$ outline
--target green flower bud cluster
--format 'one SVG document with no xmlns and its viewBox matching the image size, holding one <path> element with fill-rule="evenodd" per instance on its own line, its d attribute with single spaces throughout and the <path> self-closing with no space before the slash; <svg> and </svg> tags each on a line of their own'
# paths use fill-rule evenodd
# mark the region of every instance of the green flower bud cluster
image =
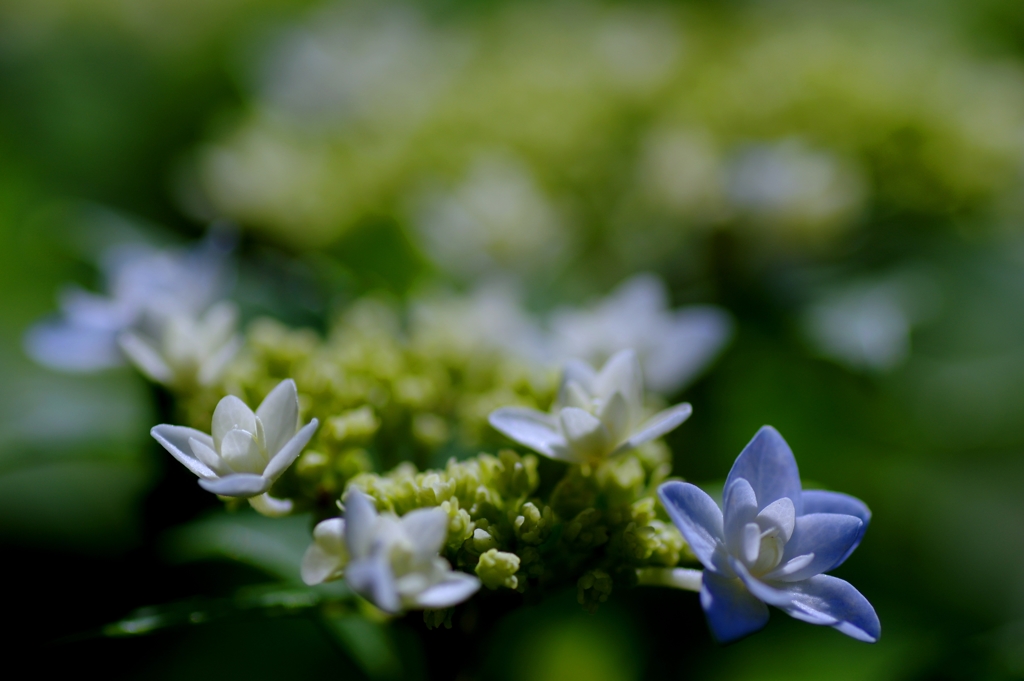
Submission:
<svg viewBox="0 0 1024 681">
<path fill-rule="evenodd" d="M 202 430 L 208 427 L 213 409 L 224 394 L 234 394 L 255 405 L 284 378 L 293 378 L 298 386 L 302 419 L 318 418 L 322 425 L 296 465 L 286 472 L 273 490 L 275 497 L 292 499 L 298 508 L 317 508 L 321 514 L 330 513 L 349 480 L 364 472 L 393 468 L 404 462 L 414 462 L 419 469 L 442 464 L 450 455 L 465 456 L 483 448 L 497 448 L 503 440 L 487 424 L 487 415 L 496 407 L 514 404 L 545 409 L 553 398 L 557 376 L 493 350 L 448 347 L 435 336 L 427 337 L 414 327 L 403 330 L 397 310 L 371 298 L 353 304 L 324 339 L 309 329 L 292 330 L 271 319 L 259 319 L 249 326 L 243 350 L 217 385 L 179 396 L 184 421 Z"/>
<path fill-rule="evenodd" d="M 449 514 L 450 522 L 446 554 L 455 567 L 477 575 L 488 590 L 542 591 L 576 583 L 581 605 L 591 610 L 608 597 L 614 585 L 634 586 L 638 567 L 674 567 L 686 556 L 684 541 L 669 520 L 661 515 L 653 494 L 667 473 L 669 452 L 662 443 L 651 444 L 593 467 L 555 464 L 541 468 L 536 456 L 505 449 L 494 455 L 482 453 L 463 461 L 450 460 L 443 469 L 418 472 L 408 462 L 383 475 L 363 473 L 349 483 L 374 499 L 378 508 L 402 515 L 416 508 L 439 506 Z"/>
<path fill-rule="evenodd" d="M 485 345 L 448 347 L 437 333 L 425 340 L 413 328 L 403 329 L 396 310 L 379 302 L 364 299 L 352 307 L 324 339 L 310 330 L 293 330 L 266 319 L 251 324 L 244 349 L 218 386 L 181 396 L 180 405 L 195 426 L 203 428 L 219 398 L 229 393 L 256 404 L 283 378 L 293 377 L 298 388 L 302 421 L 316 417 L 322 425 L 303 453 L 272 488 L 272 497 L 291 500 L 296 510 L 312 510 L 320 520 L 335 516 L 346 489 L 354 486 L 373 498 L 378 510 L 402 516 L 415 509 L 439 507 L 449 516 L 448 535 L 442 552 L 455 568 L 477 576 L 487 591 L 509 590 L 536 593 L 576 585 L 581 605 L 591 610 L 607 599 L 614 586 L 633 586 L 638 568 L 675 566 L 688 555 L 682 538 L 657 504 L 653 492 L 669 476 L 671 455 L 665 444 L 655 441 L 596 464 L 572 465 L 501 447 L 502 437 L 487 425 L 486 416 L 496 407 L 514 404 L 544 409 L 552 402 L 556 379 Z M 449 623 L 451 611 L 440 610 L 424 614 L 429 627 Z"/>
</svg>

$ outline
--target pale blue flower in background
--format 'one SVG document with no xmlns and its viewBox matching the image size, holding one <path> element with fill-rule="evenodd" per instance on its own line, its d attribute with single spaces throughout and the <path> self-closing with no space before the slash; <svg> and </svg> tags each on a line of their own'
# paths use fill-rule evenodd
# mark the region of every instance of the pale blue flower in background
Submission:
<svg viewBox="0 0 1024 681">
<path fill-rule="evenodd" d="M 626 280 L 608 296 L 588 309 L 562 308 L 553 314 L 550 323 L 552 331 L 552 353 L 560 359 L 578 357 L 594 364 L 602 363 L 617 352 L 627 348 L 635 349 L 643 364 L 645 383 L 651 389 L 662 394 L 672 394 L 683 388 L 711 363 L 732 335 L 732 320 L 725 310 L 711 306 L 691 306 L 673 310 L 669 308 L 666 285 L 655 274 L 643 273 Z"/>
<path fill-rule="evenodd" d="M 439 507 L 416 509 L 399 518 L 391 513 L 378 514 L 372 500 L 356 488 L 351 488 L 345 496 L 345 518 L 324 520 L 314 529 L 314 542 L 307 551 L 302 564 L 302 580 L 311 585 L 343 576 L 352 589 L 386 612 L 394 614 L 411 609 L 443 609 L 465 601 L 480 589 L 480 581 L 474 576 L 455 570 L 438 554 L 447 539 L 449 516 Z"/>
<path fill-rule="evenodd" d="M 828 491 L 802 491 L 797 465 L 790 448 L 776 430 L 766 425 L 741 452 L 727 478 L 722 509 L 704 492 L 692 484 L 668 481 L 657 492 L 668 513 L 705 569 L 700 586 L 700 598 L 713 634 L 720 642 L 729 642 L 761 629 L 768 622 L 767 604 L 776 606 L 795 618 L 814 624 L 831 626 L 858 640 L 875 643 L 880 635 L 880 623 L 874 610 L 865 597 L 846 581 L 823 574 L 841 565 L 861 541 L 871 514 L 865 505 L 853 497 Z"/>
<path fill-rule="evenodd" d="M 26 352 L 44 366 L 66 371 L 93 371 L 123 364 L 124 358 L 118 339 L 123 332 L 134 330 L 160 337 L 169 319 L 185 317 L 196 319 L 223 294 L 228 276 L 226 259 L 227 251 L 218 235 L 213 235 L 195 248 L 178 250 L 161 249 L 141 244 L 128 244 L 111 248 L 104 254 L 101 264 L 106 293 L 99 294 L 68 286 L 60 295 L 61 317 L 40 322 L 27 331 L 24 341 Z"/>
<path fill-rule="evenodd" d="M 266 493 L 277 479 L 295 461 L 318 427 L 317 418 L 299 429 L 297 391 L 294 381 L 287 379 L 272 390 L 254 412 L 237 397 L 230 395 L 220 401 L 213 414 L 211 436 L 189 427 L 163 424 L 154 427 L 150 433 L 172 455 L 200 478 L 199 483 L 203 488 L 220 496 L 247 498 L 256 510 L 266 515 L 283 515 L 292 511 L 291 501 L 272 498 Z"/>
<path fill-rule="evenodd" d="M 614 354 L 599 372 L 585 362 L 577 360 L 567 362 L 558 396 L 551 414 L 524 407 L 503 407 L 489 414 L 489 422 L 497 430 L 512 439 L 548 457 L 572 463 L 594 463 L 665 435 L 685 421 L 693 411 L 689 403 L 678 404 L 645 419 L 643 375 L 639 360 L 633 350 L 627 349 Z"/>
</svg>

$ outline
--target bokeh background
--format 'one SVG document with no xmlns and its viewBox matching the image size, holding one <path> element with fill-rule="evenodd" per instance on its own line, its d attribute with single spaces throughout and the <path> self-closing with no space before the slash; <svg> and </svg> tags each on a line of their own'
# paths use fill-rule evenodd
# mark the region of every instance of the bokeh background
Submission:
<svg viewBox="0 0 1024 681">
<path fill-rule="evenodd" d="M 732 313 L 733 340 L 706 374 L 674 396 L 694 403 L 695 417 L 670 437 L 677 473 L 713 489 L 757 427 L 770 422 L 788 438 L 807 481 L 860 496 L 875 516 L 862 547 L 838 572 L 874 602 L 883 623 L 883 639 L 872 647 L 774 613 L 766 631 L 727 648 L 711 643 L 694 594 L 641 589 L 614 597 L 593 616 L 579 609 L 571 592 L 497 620 L 476 652 L 485 679 L 1024 679 L 1024 6 L 1011 0 L 850 2 L 548 2 L 485 0 L 326 3 L 319 0 L 8 0 L 0 5 L 0 535 L 9 646 L 34 651 L 40 665 L 101 671 L 111 678 L 334 677 L 422 678 L 423 645 L 444 649 L 443 630 L 418 639 L 400 622 L 389 641 L 361 632 L 369 663 L 298 607 L 266 607 L 259 597 L 285 547 L 269 544 L 254 565 L 170 547 L 175 530 L 217 505 L 148 438 L 148 428 L 168 413 L 167 397 L 129 369 L 68 376 L 32 364 L 22 348 L 24 330 L 53 311 L 62 285 L 99 286 L 98 258 L 107 246 L 131 238 L 172 245 L 199 238 L 212 223 L 238 226 L 236 298 L 246 319 L 268 313 L 291 325 L 323 329 L 332 315 L 366 293 L 401 303 L 434 287 L 469 292 L 495 280 L 517 292 L 534 315 L 595 300 L 635 273 L 652 271 L 667 283 L 671 305 L 714 304 Z M 106 636 L 102 627 L 146 606 L 170 603 L 225 610 L 212 622 L 184 619 L 143 636 Z"/>
</svg>

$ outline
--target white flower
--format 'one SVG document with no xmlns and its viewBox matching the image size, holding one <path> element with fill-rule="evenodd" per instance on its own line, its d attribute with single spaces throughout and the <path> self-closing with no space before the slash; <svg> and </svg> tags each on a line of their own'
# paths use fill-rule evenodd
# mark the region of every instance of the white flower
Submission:
<svg viewBox="0 0 1024 681">
<path fill-rule="evenodd" d="M 449 519 L 446 512 L 437 507 L 413 510 L 400 518 L 391 514 L 378 514 L 371 499 L 354 487 L 346 495 L 345 518 L 323 521 L 314 529 L 314 541 L 305 554 L 302 566 L 302 579 L 311 585 L 343 576 L 352 589 L 386 612 L 395 613 L 410 609 L 438 609 L 450 607 L 466 600 L 480 588 L 480 581 L 475 577 L 452 569 L 439 553 L 447 537 Z"/>
<path fill-rule="evenodd" d="M 622 283 L 608 296 L 589 309 L 564 309 L 556 312 L 551 321 L 555 354 L 562 358 L 579 357 L 596 364 L 627 348 L 634 348 L 644 364 L 646 385 L 657 392 L 673 393 L 682 388 L 712 361 L 732 334 L 732 323 L 728 313 L 711 306 L 693 306 L 676 310 L 669 309 L 667 292 L 664 283 L 653 274 L 639 274 Z"/>
<path fill-rule="evenodd" d="M 199 484 L 205 489 L 221 496 L 247 498 L 256 510 L 266 515 L 282 515 L 291 511 L 291 501 L 272 498 L 266 492 L 299 455 L 318 427 L 316 418 L 300 429 L 298 425 L 298 398 L 295 382 L 288 378 L 272 390 L 257 409 L 255 413 L 237 397 L 229 395 L 220 401 L 214 412 L 212 422 L 212 436 L 188 427 L 163 424 L 153 427 L 151 435 L 179 461 L 200 478 Z"/>
<path fill-rule="evenodd" d="M 120 365 L 124 359 L 118 344 L 118 336 L 126 330 L 140 330 L 158 336 L 169 319 L 181 317 L 195 318 L 208 308 L 222 290 L 225 277 L 224 250 L 212 236 L 199 247 L 188 250 L 165 250 L 137 244 L 115 247 L 105 253 L 102 264 L 107 296 L 71 287 L 60 295 L 61 318 L 36 323 L 26 334 L 25 345 L 27 353 L 43 365 L 66 371 L 90 371 Z"/>
<path fill-rule="evenodd" d="M 741 151 L 736 157 L 730 170 L 727 194 L 733 207 L 755 219 L 793 225 L 826 226 L 830 223 L 841 223 L 862 207 L 865 192 L 862 176 L 851 163 L 827 151 L 810 148 L 800 139 L 788 139 L 777 142 L 753 145 Z"/>
<path fill-rule="evenodd" d="M 482 284 L 468 295 L 434 295 L 414 301 L 411 312 L 411 333 L 414 344 L 428 347 L 433 351 L 449 351 L 463 357 L 482 352 L 504 351 L 526 360 L 542 361 L 547 358 L 546 336 L 522 306 L 518 288 L 510 282 L 494 280 Z"/>
<path fill-rule="evenodd" d="M 567 249 L 568 235 L 558 210 L 539 184 L 529 166 L 518 158 L 502 154 L 481 155 L 469 169 L 465 180 L 452 191 L 427 193 L 418 205 L 413 221 L 421 235 L 424 248 L 434 261 L 451 272 L 471 276 L 503 270 L 513 272 L 536 271 L 559 261 Z"/>
<path fill-rule="evenodd" d="M 880 277 L 850 281 L 837 288 L 826 290 L 804 312 L 802 321 L 806 336 L 820 355 L 833 359 L 851 368 L 882 372 L 890 370 L 901 364 L 910 353 L 911 333 L 914 326 L 927 320 L 935 314 L 940 304 L 940 294 L 934 281 L 923 272 L 905 271 Z"/>
<path fill-rule="evenodd" d="M 232 302 L 223 301 L 211 307 L 200 319 L 184 314 L 169 317 L 156 336 L 150 335 L 141 330 L 128 330 L 118 335 L 118 342 L 122 351 L 140 371 L 156 382 L 171 386 L 184 387 L 195 385 L 208 386 L 218 379 L 241 345 L 241 339 L 237 333 L 238 309 Z"/>
<path fill-rule="evenodd" d="M 551 414 L 523 407 L 504 407 L 491 413 L 489 419 L 493 427 L 512 439 L 548 457 L 574 463 L 596 462 L 662 436 L 674 429 L 688 418 L 692 411 L 689 403 L 677 404 L 644 421 L 642 369 L 635 353 L 628 349 L 616 353 L 598 373 L 589 364 L 577 360 L 567 363 L 557 401 Z"/>
</svg>

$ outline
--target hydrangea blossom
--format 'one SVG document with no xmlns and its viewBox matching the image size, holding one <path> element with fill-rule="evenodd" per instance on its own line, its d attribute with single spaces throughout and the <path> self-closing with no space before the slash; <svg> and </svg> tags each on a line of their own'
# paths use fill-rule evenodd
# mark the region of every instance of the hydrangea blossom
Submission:
<svg viewBox="0 0 1024 681">
<path fill-rule="evenodd" d="M 618 351 L 634 347 L 644 363 L 646 384 L 657 392 L 670 394 L 684 387 L 711 362 L 727 341 L 732 331 L 732 323 L 727 312 L 711 306 L 693 306 L 675 310 L 669 309 L 667 292 L 663 282 L 653 274 L 639 274 L 623 282 L 607 297 L 589 309 L 563 309 L 555 312 L 551 320 L 553 353 L 561 357 L 579 357 L 594 363 L 604 361 Z"/>
<path fill-rule="evenodd" d="M 699 593 L 712 633 L 724 643 L 760 630 L 768 622 L 767 604 L 776 606 L 795 618 L 814 624 L 831 626 L 860 641 L 875 642 L 880 636 L 880 622 L 871 604 L 848 582 L 822 573 L 838 567 L 854 550 L 863 536 L 871 514 L 862 502 L 847 495 L 822 491 L 802 491 L 797 465 L 789 446 L 775 429 L 765 425 L 740 454 L 727 478 L 722 509 L 705 493 L 691 483 L 665 482 L 657 492 L 665 507 L 705 569 Z"/>
<path fill-rule="evenodd" d="M 302 565 L 302 579 L 312 585 L 343 576 L 351 588 L 383 610 L 392 614 L 411 609 L 440 609 L 450 607 L 467 600 L 481 587 L 476 577 L 454 570 L 439 553 L 447 538 L 449 517 L 443 509 L 436 507 L 413 510 L 400 518 L 392 514 L 378 514 L 371 499 L 356 488 L 351 488 L 347 493 L 344 519 L 329 519 L 318 524 L 314 531 L 314 542 L 306 552 Z"/>
<path fill-rule="evenodd" d="M 213 414 L 211 436 L 189 427 L 163 424 L 154 427 L 150 433 L 174 457 L 200 478 L 199 483 L 203 488 L 220 496 L 247 498 L 256 510 L 267 515 L 282 515 L 291 511 L 291 502 L 270 497 L 267 492 L 277 479 L 295 461 L 318 427 L 317 418 L 299 429 L 297 391 L 294 381 L 288 378 L 272 390 L 254 412 L 239 398 L 229 395 L 220 400 Z"/>
<path fill-rule="evenodd" d="M 156 337 L 141 330 L 129 330 L 120 334 L 117 340 L 123 353 L 151 380 L 167 385 L 184 388 L 196 385 L 207 386 L 218 380 L 241 346 L 241 339 L 236 332 L 238 317 L 237 306 L 225 300 L 211 307 L 202 317 L 197 318 L 186 314 L 169 317 Z"/>
<path fill-rule="evenodd" d="M 523 445 L 548 457 L 574 463 L 593 463 L 665 435 L 686 420 L 693 411 L 689 403 L 682 403 L 664 410 L 645 421 L 643 405 L 644 394 L 642 369 L 634 351 L 627 349 L 616 353 L 598 373 L 586 362 L 574 360 L 566 364 L 559 394 L 551 414 L 522 407 L 504 407 L 490 413 L 489 421 L 495 429 Z"/>
<path fill-rule="evenodd" d="M 105 296 L 69 286 L 60 296 L 61 317 L 41 322 L 32 327 L 25 336 L 25 350 L 37 361 L 52 368 L 68 371 L 92 371 L 122 364 L 124 358 L 117 339 L 125 331 L 138 330 L 151 335 L 162 336 L 168 319 L 197 317 L 212 304 L 225 286 L 224 248 L 212 237 L 196 249 L 179 251 L 158 249 L 150 246 L 134 244 L 112 248 L 105 255 L 101 264 L 107 291 Z"/>
</svg>

